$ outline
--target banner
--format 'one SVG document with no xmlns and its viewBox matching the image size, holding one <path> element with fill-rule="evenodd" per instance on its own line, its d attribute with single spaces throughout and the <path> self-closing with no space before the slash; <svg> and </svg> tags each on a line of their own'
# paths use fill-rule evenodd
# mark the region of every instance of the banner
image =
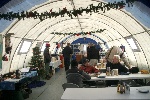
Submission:
<svg viewBox="0 0 150 100">
<path fill-rule="evenodd" d="M 2 57 L 3 45 L 3 39 L 1 33 L 0 36 L 0 69 L 2 69 Z"/>
</svg>

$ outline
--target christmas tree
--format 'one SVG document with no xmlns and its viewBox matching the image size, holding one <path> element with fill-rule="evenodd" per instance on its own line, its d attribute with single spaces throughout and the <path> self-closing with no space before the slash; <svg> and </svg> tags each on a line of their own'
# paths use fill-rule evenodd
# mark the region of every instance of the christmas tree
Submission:
<svg viewBox="0 0 150 100">
<path fill-rule="evenodd" d="M 31 62 L 28 64 L 31 66 L 28 66 L 32 69 L 30 70 L 37 70 L 38 74 L 39 77 L 44 78 L 45 76 L 45 72 L 43 59 L 41 55 L 40 56 L 41 52 L 39 47 L 35 47 L 34 49 L 33 47 L 33 55 L 31 59 Z"/>
</svg>

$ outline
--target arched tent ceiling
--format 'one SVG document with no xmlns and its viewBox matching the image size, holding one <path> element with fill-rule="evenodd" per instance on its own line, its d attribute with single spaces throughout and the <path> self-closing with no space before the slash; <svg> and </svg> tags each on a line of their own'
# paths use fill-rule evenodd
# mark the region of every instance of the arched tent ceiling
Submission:
<svg viewBox="0 0 150 100">
<path fill-rule="evenodd" d="M 99 13 L 92 13 L 92 15 L 84 13 L 83 12 L 82 16 L 75 17 L 72 19 L 66 15 L 64 17 L 50 18 L 52 19 L 49 18 L 43 21 L 41 21 L 38 19 L 32 19 L 34 18 L 22 20 L 17 22 L 8 32 L 9 33 L 15 33 L 15 36 L 22 38 L 25 38 L 37 40 L 44 40 L 49 41 L 52 37 L 53 35 L 49 33 L 56 32 L 60 32 L 64 33 L 73 32 L 82 32 L 95 31 L 98 29 L 106 29 L 104 32 L 95 34 L 96 35 L 100 37 L 104 37 L 103 39 L 108 42 L 111 41 L 128 36 L 132 34 L 136 34 L 145 31 L 143 27 L 129 15 L 125 12 L 127 11 L 111 9 L 110 11 L 106 11 L 104 14 L 101 10 Z M 44 4 L 38 7 L 33 8 L 34 10 L 40 13 L 47 11 L 49 11 L 51 9 L 54 11 L 58 11 L 60 7 L 61 8 L 67 7 L 67 10 L 71 10 L 75 7 L 77 9 L 81 7 L 85 8 L 91 4 L 98 5 L 99 2 L 95 1 L 86 0 L 82 0 L 82 4 L 80 0 L 74 0 L 73 3 L 70 1 L 64 1 L 50 2 L 46 4 Z M 65 39 L 64 35 L 61 35 L 60 38 L 64 37 Z M 132 23 L 127 23 L 127 22 L 131 22 Z"/>
<path fill-rule="evenodd" d="M 98 13 L 86 14 L 85 12 L 80 15 L 77 17 L 73 17 L 73 19 L 71 19 L 67 14 L 63 17 L 59 16 L 55 18 L 48 18 L 42 21 L 40 21 L 40 19 L 27 18 L 19 20 L 16 19 L 6 30 L 1 33 L 4 35 L 8 33 L 14 33 L 13 37 L 12 38 L 13 44 L 13 48 L 14 48 L 11 54 L 11 60 L 10 65 L 13 66 L 18 66 L 18 68 L 22 67 L 21 64 L 26 64 L 24 65 L 25 67 L 32 53 L 31 50 L 28 54 L 22 55 L 17 55 L 18 53 L 19 48 L 23 39 L 28 39 L 32 40 L 32 44 L 30 48 L 30 50 L 35 46 L 38 41 L 49 41 L 51 44 L 50 50 L 53 50 L 55 47 L 54 43 L 59 42 L 64 40 L 67 42 L 72 42 L 77 39 L 80 38 L 86 37 L 91 38 L 98 42 L 102 43 L 107 42 L 109 46 L 115 45 L 119 45 L 123 44 L 130 50 L 127 50 L 127 55 L 133 55 L 129 58 L 134 59 L 138 59 L 139 61 L 139 58 L 135 56 L 130 48 L 131 48 L 125 39 L 125 37 L 129 36 L 133 36 L 137 38 L 136 39 L 138 42 L 141 38 L 137 37 L 139 33 L 141 33 L 145 34 L 145 36 L 149 37 L 148 28 L 139 22 L 133 15 L 127 11 L 130 9 L 136 9 L 135 6 L 131 7 L 132 8 L 125 7 L 125 9 L 118 10 L 114 9 L 110 9 L 110 10 L 105 12 L 99 11 Z M 68 11 L 82 7 L 85 8 L 91 4 L 97 6 L 99 2 L 103 2 L 110 1 L 112 0 L 101 0 L 97 1 L 93 0 L 62 0 L 64 1 L 58 0 L 54 0 L 50 1 L 47 1 L 46 3 L 32 7 L 29 11 L 36 11 L 40 13 L 47 11 L 49 12 L 52 8 L 52 11 L 59 11 L 59 7 L 62 10 L 65 6 Z M 77 36 L 71 35 L 61 35 L 51 34 L 52 32 L 71 33 L 69 32 L 76 33 L 94 31 L 98 30 L 99 29 L 107 29 L 100 33 L 96 32 L 97 33 L 91 33 L 94 35 L 81 35 Z M 143 50 L 144 46 L 141 44 L 139 44 L 142 49 L 142 53 L 138 55 L 141 55 L 146 52 L 149 52 L 150 50 Z M 144 55 L 144 62 L 148 64 L 149 58 Z M 22 56 L 24 60 L 18 63 L 15 59 L 17 59 L 21 58 Z M 122 0 L 118 0 L 116 1 L 120 1 Z"/>
</svg>

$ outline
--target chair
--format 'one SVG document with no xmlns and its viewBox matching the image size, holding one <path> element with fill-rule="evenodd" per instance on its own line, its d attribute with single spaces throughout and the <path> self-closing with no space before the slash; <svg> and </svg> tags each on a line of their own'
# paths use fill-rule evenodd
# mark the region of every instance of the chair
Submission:
<svg viewBox="0 0 150 100">
<path fill-rule="evenodd" d="M 131 85 L 129 86 L 132 87 L 140 87 L 141 85 L 137 83 L 133 80 L 128 80 L 127 84 Z"/>
<path fill-rule="evenodd" d="M 87 80 L 85 79 L 84 78 L 81 74 L 77 73 L 71 73 L 66 76 L 67 82 L 68 83 L 72 83 L 77 85 L 81 88 L 85 87 L 85 88 L 89 87 L 87 88 L 94 88 L 92 87 L 91 87 L 87 84 L 85 84 L 82 82 Z M 90 82 L 90 81 L 89 80 L 89 82 Z"/>
<path fill-rule="evenodd" d="M 146 86 L 150 86 L 150 82 L 149 80 L 146 84 Z"/>
<path fill-rule="evenodd" d="M 82 75 L 78 73 L 71 73 L 66 76 L 67 82 L 68 83 L 72 83 L 78 85 L 80 87 L 84 87 L 82 86 L 83 84 L 82 80 L 83 81 Z"/>
<path fill-rule="evenodd" d="M 79 86 L 75 84 L 71 83 L 66 83 L 62 84 L 62 86 L 65 92 L 66 87 L 67 88 L 79 88 Z"/>
</svg>

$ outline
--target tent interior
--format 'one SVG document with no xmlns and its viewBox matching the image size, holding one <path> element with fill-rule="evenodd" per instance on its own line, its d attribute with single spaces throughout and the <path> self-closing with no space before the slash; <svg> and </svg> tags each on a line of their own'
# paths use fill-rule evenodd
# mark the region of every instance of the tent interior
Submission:
<svg viewBox="0 0 150 100">
<path fill-rule="evenodd" d="M 113 46 L 125 46 L 125 54 L 128 59 L 128 61 L 132 66 L 136 66 L 140 69 L 146 69 L 150 70 L 150 35 L 150 4 L 149 0 L 130 0 L 135 2 L 133 3 L 127 3 L 128 0 L 68 0 L 2 0 L 6 2 L 1 3 L 0 15 L 5 14 L 10 14 L 6 12 L 16 13 L 27 12 L 35 12 L 41 15 L 43 14 L 42 18 L 34 18 L 29 13 L 28 18 L 24 18 L 18 19 L 19 18 L 9 19 L 4 19 L 1 15 L 0 24 L 0 47 L 1 51 L 0 58 L 0 74 L 8 73 L 27 66 L 31 59 L 33 52 L 32 48 L 38 45 L 42 51 L 45 46 L 45 43 L 50 43 L 50 50 L 52 54 L 58 54 L 62 52 L 62 47 L 56 49 L 57 45 L 55 44 L 58 43 L 61 45 L 64 44 L 63 47 L 65 47 L 68 42 L 72 44 L 86 44 L 90 43 L 99 44 L 100 48 L 106 51 Z M 94 12 L 94 7 L 102 6 L 109 3 L 120 2 L 122 1 L 125 3 L 124 7 L 119 6 L 119 9 L 114 8 L 99 10 Z M 52 13 L 55 15 L 50 18 L 45 18 L 44 13 L 48 12 Z M 2 61 L 2 56 L 7 55 L 9 61 Z M 11 47 L 11 53 L 7 54 L 5 48 L 7 47 Z M 62 15 L 57 15 L 60 11 L 64 11 Z M 92 10 L 88 12 L 87 9 Z M 87 11 L 83 11 L 84 8 Z M 41 55 L 44 53 L 41 51 Z M 79 13 L 81 14 L 74 14 Z"/>
</svg>

